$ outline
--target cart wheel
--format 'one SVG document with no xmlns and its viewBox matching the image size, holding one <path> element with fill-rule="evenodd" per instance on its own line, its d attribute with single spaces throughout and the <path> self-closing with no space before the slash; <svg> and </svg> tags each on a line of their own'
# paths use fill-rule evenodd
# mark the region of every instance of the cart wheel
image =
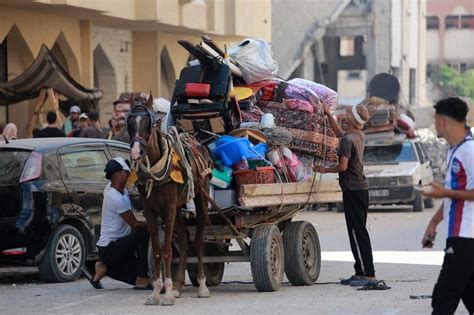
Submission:
<svg viewBox="0 0 474 315">
<path fill-rule="evenodd" d="M 225 266 L 224 261 L 220 263 L 206 263 L 203 265 L 206 278 L 206 286 L 216 286 L 220 284 L 222 280 L 224 273 Z M 204 256 L 217 256 L 224 255 L 228 251 L 228 247 L 222 248 L 224 247 L 217 246 L 210 244 L 205 244 L 204 251 Z M 187 269 L 190 280 L 194 287 L 199 287 L 199 283 L 197 278 L 198 272 L 197 264 L 187 264 Z"/>
<path fill-rule="evenodd" d="M 306 221 L 296 221 L 289 224 L 284 231 L 283 236 L 285 255 L 285 273 L 289 281 L 294 285 L 313 285 L 319 277 L 321 265 L 321 250 L 318 235 L 313 225 Z"/>
<path fill-rule="evenodd" d="M 277 291 L 281 286 L 283 280 L 284 266 L 284 252 L 283 241 L 279 229 L 273 224 L 259 224 L 254 230 L 252 234 L 250 246 L 250 257 L 252 277 L 257 290 L 263 292 Z"/>
</svg>

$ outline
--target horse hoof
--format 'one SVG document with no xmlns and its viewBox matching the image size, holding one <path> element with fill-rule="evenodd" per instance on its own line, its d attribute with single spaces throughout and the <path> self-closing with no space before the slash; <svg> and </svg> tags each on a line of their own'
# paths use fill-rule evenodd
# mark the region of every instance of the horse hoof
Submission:
<svg viewBox="0 0 474 315">
<path fill-rule="evenodd" d="M 181 291 L 179 290 L 173 290 L 172 293 L 175 298 L 180 298 L 181 296 Z"/>
<path fill-rule="evenodd" d="M 160 305 L 160 298 L 157 298 L 153 296 L 149 296 L 151 297 L 148 297 L 144 304 L 147 305 Z"/>
<path fill-rule="evenodd" d="M 207 288 L 203 290 L 199 290 L 198 293 L 198 298 L 209 298 L 210 296 L 210 292 Z"/>
<path fill-rule="evenodd" d="M 175 300 L 174 297 L 163 297 L 162 302 L 161 300 L 161 305 L 164 306 L 173 306 L 175 304 Z"/>
</svg>

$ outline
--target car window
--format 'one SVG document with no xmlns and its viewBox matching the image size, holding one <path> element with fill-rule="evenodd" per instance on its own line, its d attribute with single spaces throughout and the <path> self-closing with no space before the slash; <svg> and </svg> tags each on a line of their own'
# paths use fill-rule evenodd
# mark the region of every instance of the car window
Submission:
<svg viewBox="0 0 474 315">
<path fill-rule="evenodd" d="M 0 150 L 0 174 L 3 174 L 0 177 L 0 184 L 18 184 L 21 175 L 24 167 L 32 151 L 18 150 Z"/>
<path fill-rule="evenodd" d="M 104 170 L 107 162 L 107 158 L 103 150 L 89 150 L 87 151 L 79 151 L 67 153 L 62 155 L 61 160 L 64 166 L 67 179 L 99 180 L 105 180 L 105 175 Z"/>
<path fill-rule="evenodd" d="M 125 159 L 126 160 L 130 160 L 130 150 L 123 149 L 115 147 L 109 146 L 109 150 L 111 153 L 113 157 L 121 157 Z"/>
<path fill-rule="evenodd" d="M 378 146 L 365 146 L 363 161 L 369 164 L 376 164 L 378 163 L 385 164 L 405 162 L 417 162 L 418 160 L 413 147 L 410 142 L 406 142 L 401 144 Z"/>
</svg>

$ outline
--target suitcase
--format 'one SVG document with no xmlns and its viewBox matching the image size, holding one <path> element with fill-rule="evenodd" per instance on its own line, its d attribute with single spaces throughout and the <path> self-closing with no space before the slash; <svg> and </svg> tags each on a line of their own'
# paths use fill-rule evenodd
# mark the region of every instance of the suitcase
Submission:
<svg viewBox="0 0 474 315">
<path fill-rule="evenodd" d="M 229 98 L 231 74 L 229 67 L 225 64 L 215 64 L 205 67 L 200 65 L 190 66 L 183 68 L 179 78 L 176 82 L 171 102 L 171 112 L 176 125 L 180 127 L 183 131 L 194 134 L 197 139 L 202 140 L 207 139 L 210 135 L 202 131 L 208 131 L 218 134 L 222 134 L 227 133 L 235 129 L 240 125 L 241 119 L 239 104 L 235 97 Z M 186 96 L 186 86 L 190 83 L 202 83 L 210 85 L 210 92 L 208 97 L 190 97 Z M 209 100 L 213 103 L 198 103 L 203 99 Z M 191 100 L 199 102 L 190 104 Z"/>
<path fill-rule="evenodd" d="M 214 67 L 201 67 L 201 65 L 190 66 L 183 68 L 177 81 L 175 87 L 175 98 L 178 103 L 186 103 L 188 98 L 186 95 L 186 83 L 206 83 L 211 85 L 210 92 L 208 98 L 213 101 L 221 101 L 228 96 L 230 86 L 231 74 L 229 67 L 223 63 Z M 196 97 L 188 97 L 192 99 Z"/>
</svg>

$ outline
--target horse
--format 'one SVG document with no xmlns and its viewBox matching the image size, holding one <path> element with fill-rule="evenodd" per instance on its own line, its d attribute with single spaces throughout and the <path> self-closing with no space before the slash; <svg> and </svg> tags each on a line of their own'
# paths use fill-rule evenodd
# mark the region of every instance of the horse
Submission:
<svg viewBox="0 0 474 315">
<path fill-rule="evenodd" d="M 149 305 L 174 305 L 175 297 L 179 297 L 185 281 L 185 274 L 189 235 L 184 219 L 179 213 L 181 208 L 191 197 L 194 201 L 196 210 L 196 230 L 194 243 L 198 262 L 198 297 L 205 298 L 210 296 L 203 267 L 204 227 L 209 221 L 207 210 L 208 203 L 203 194 L 204 189 L 208 197 L 211 169 L 211 159 L 208 151 L 191 136 L 187 134 L 178 135 L 174 128 L 174 136 L 160 133 L 159 121 L 155 121 L 152 110 L 153 98 L 150 93 L 148 100 L 143 98 L 134 100 L 132 95 L 131 106 L 126 122 L 130 140 L 132 164 L 138 175 L 138 190 L 143 201 L 145 218 L 148 226 L 154 259 L 154 267 L 153 292 L 144 304 Z M 172 262 L 172 245 L 173 231 L 176 231 L 179 250 L 179 263 L 175 282 L 173 287 L 171 266 Z M 165 237 L 163 247 L 160 242 L 158 221 L 160 217 L 165 227 Z M 163 282 L 160 274 L 162 259 L 165 266 L 165 295 L 161 298 L 160 293 L 163 287 Z"/>
</svg>

